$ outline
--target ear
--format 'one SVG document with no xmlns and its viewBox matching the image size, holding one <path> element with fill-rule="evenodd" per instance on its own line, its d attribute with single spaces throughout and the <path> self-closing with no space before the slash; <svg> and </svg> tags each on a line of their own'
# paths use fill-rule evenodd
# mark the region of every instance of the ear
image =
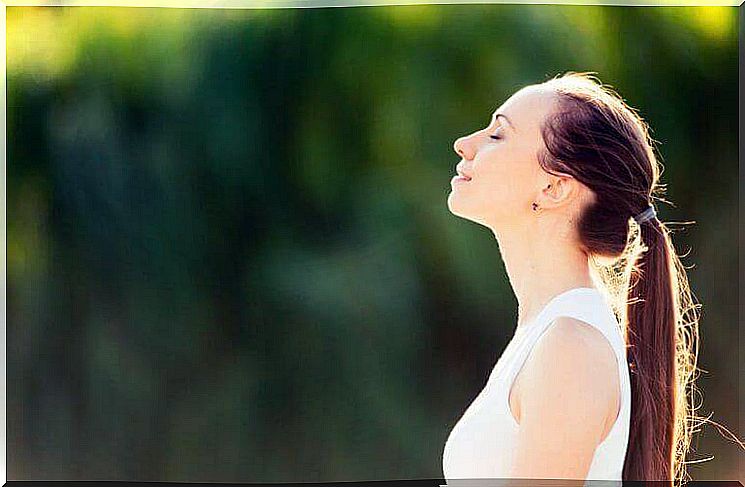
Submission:
<svg viewBox="0 0 745 487">
<path fill-rule="evenodd" d="M 553 208 L 561 206 L 569 202 L 579 195 L 579 181 L 568 175 L 560 174 L 558 175 L 550 175 L 544 180 L 540 190 L 538 201 L 539 205 L 544 208 Z"/>
</svg>

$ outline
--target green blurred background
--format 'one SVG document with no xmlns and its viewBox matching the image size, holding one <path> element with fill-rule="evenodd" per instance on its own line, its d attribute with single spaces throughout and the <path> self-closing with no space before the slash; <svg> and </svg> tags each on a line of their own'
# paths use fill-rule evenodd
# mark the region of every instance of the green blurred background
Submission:
<svg viewBox="0 0 745 487">
<path fill-rule="evenodd" d="M 451 150 L 455 138 L 486 126 L 492 111 L 516 90 L 568 70 L 595 71 L 649 122 L 662 151 L 670 205 L 658 208 L 664 221 L 696 221 L 674 235 L 696 296 L 702 305 L 699 412 L 738 434 L 738 321 L 737 11 L 735 7 L 676 7 L 662 8 L 479 4 L 258 10 L 12 7 L 7 8 L 7 250 L 7 347 L 8 479 L 78 479 L 260 482 L 329 481 L 442 477 L 441 454 L 448 433 L 485 381 L 516 323 L 516 304 L 491 231 L 449 214 L 446 201 L 458 156 Z M 708 424 L 695 439 L 692 460 L 712 459 L 689 467 L 693 479 L 743 479 L 741 449 Z"/>
</svg>

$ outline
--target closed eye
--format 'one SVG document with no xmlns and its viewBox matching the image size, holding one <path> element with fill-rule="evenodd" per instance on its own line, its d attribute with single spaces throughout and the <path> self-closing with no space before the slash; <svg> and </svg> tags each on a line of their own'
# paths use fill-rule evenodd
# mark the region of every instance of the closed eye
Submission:
<svg viewBox="0 0 745 487">
<path fill-rule="evenodd" d="M 498 135 L 500 133 L 501 129 L 501 127 L 495 134 L 491 135 L 490 134 L 490 138 L 494 139 L 495 140 L 499 140 L 504 138 Z"/>
</svg>

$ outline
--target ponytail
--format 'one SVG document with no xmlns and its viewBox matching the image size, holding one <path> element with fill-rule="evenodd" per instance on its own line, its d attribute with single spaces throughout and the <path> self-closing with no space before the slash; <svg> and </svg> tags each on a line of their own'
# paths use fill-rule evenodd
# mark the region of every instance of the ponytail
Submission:
<svg viewBox="0 0 745 487">
<path fill-rule="evenodd" d="M 693 428 L 692 398 L 695 391 L 694 383 L 698 350 L 698 305 L 694 305 L 685 270 L 677 255 L 668 230 L 662 222 L 654 218 L 639 225 L 640 242 L 636 245 L 636 259 L 629 259 L 633 264 L 628 275 L 626 311 L 626 338 L 631 384 L 631 418 L 628 445 L 623 474 L 624 480 L 685 481 L 689 479 L 685 469 L 685 457 L 690 445 Z"/>
</svg>

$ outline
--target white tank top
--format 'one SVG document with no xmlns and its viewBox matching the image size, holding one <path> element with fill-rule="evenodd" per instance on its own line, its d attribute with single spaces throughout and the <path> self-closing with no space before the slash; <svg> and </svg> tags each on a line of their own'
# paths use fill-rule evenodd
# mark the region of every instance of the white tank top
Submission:
<svg viewBox="0 0 745 487">
<path fill-rule="evenodd" d="M 620 380 L 620 410 L 611 431 L 596 449 L 586 480 L 598 480 L 621 481 L 629 433 L 630 407 L 630 384 L 625 343 L 619 324 L 605 296 L 598 289 L 583 287 L 568 290 L 552 298 L 532 321 L 517 329 L 493 369 L 484 387 L 453 428 L 445 444 L 442 461 L 444 477 L 447 482 L 452 479 L 507 479 L 519 425 L 515 420 L 509 408 L 509 392 L 516 377 L 536 343 L 549 326 L 558 316 L 567 316 L 586 322 L 601 331 L 611 344 L 616 355 Z"/>
</svg>

